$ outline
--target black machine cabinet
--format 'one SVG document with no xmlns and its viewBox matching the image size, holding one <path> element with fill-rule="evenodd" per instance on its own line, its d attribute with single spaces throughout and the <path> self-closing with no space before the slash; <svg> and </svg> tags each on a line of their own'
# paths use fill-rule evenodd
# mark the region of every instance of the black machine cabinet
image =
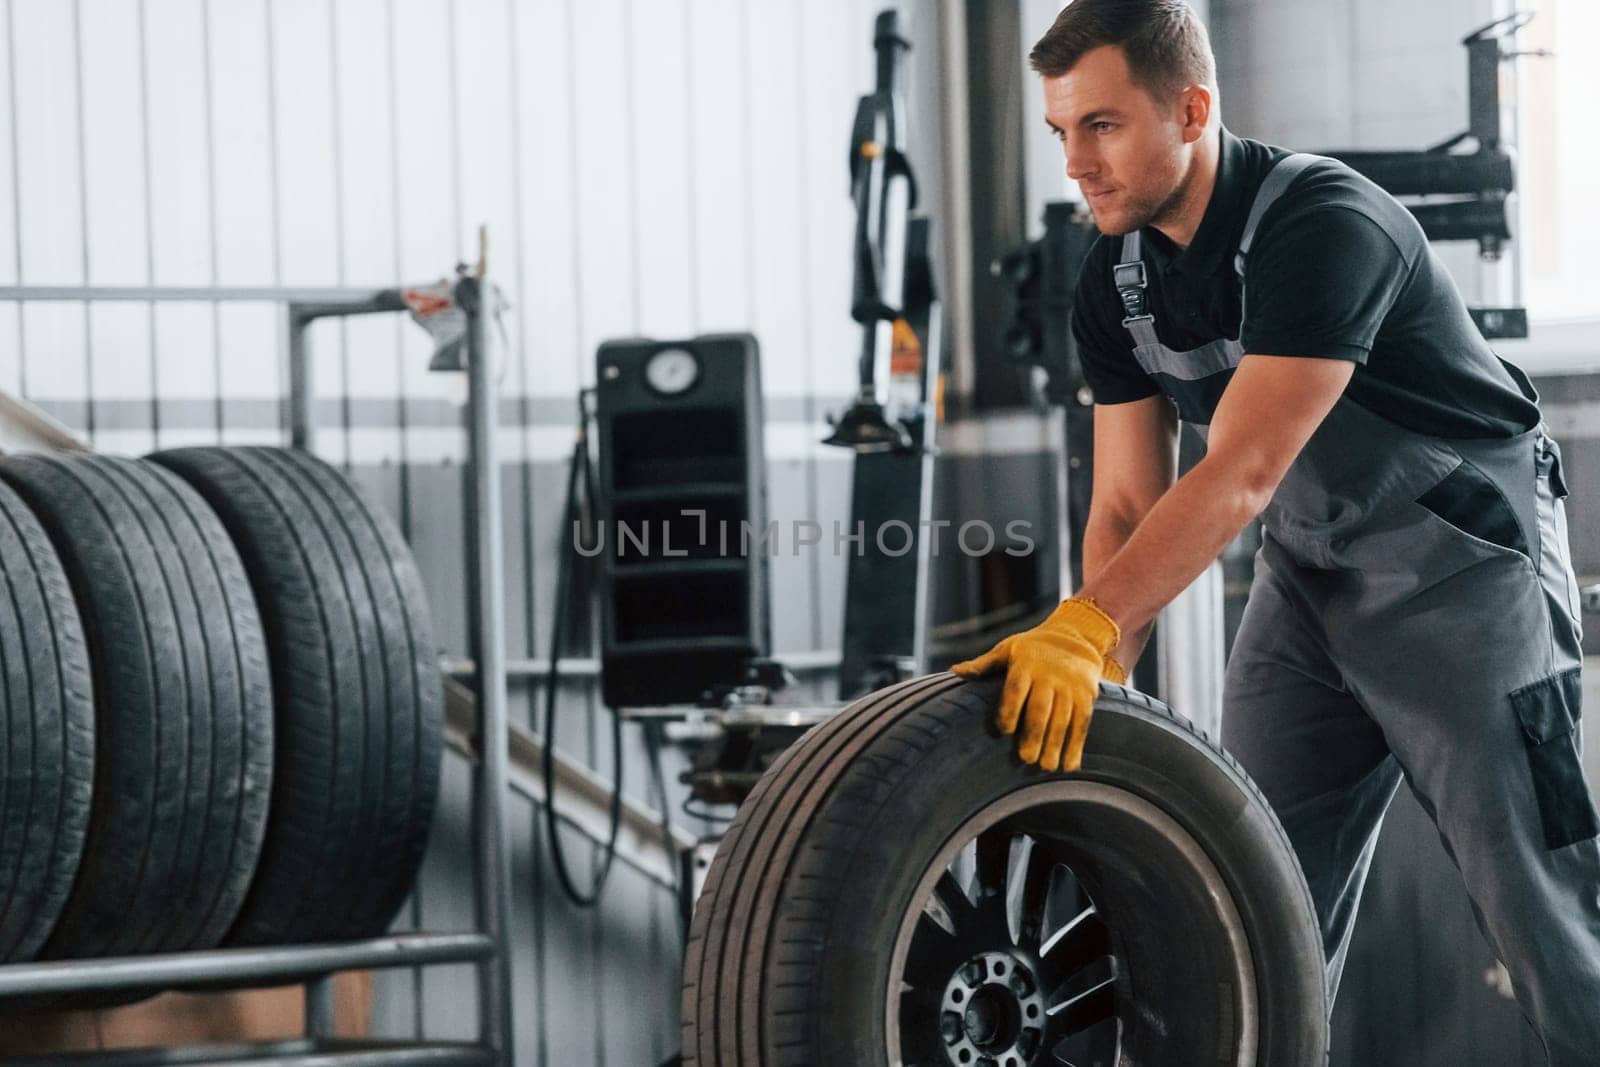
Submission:
<svg viewBox="0 0 1600 1067">
<path fill-rule="evenodd" d="M 639 339 L 607 342 L 599 346 L 595 412 L 598 437 L 600 562 L 602 689 L 605 704 L 614 707 L 694 703 L 711 687 L 741 682 L 749 659 L 767 656 L 770 640 L 763 419 L 758 346 L 750 334 L 720 334 L 679 341 Z"/>
</svg>

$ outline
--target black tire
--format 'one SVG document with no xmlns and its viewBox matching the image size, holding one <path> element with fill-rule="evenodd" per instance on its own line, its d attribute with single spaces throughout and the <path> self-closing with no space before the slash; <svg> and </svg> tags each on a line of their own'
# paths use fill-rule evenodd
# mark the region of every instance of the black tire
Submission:
<svg viewBox="0 0 1600 1067">
<path fill-rule="evenodd" d="M 1068 776 L 1023 765 L 992 724 L 1002 678 L 972 681 L 936 673 L 862 697 L 785 752 L 741 808 L 718 849 L 691 926 L 682 992 L 683 1063 L 700 1067 L 983 1063 L 1006 1067 L 1064 1064 L 1299 1067 L 1326 1064 L 1329 1034 L 1323 955 L 1312 902 L 1288 839 L 1261 795 L 1233 760 L 1159 702 L 1117 686 L 1104 684 L 1081 769 Z M 969 892 L 945 868 L 964 848 L 977 872 Z M 972 955 L 972 932 L 994 939 L 1010 967 Z M 1083 910 L 1049 912 L 1061 886 L 1089 901 Z M 1070 1060 L 1060 1032 L 1078 1026 Z M 1021 895 L 1014 913 L 1005 905 L 1008 890 Z M 948 1012 L 953 1002 L 972 1006 L 972 1013 Z M 1029 1038 L 1026 1012 L 1041 1022 Z M 1020 968 L 1029 980 L 1006 989 Z"/>
<path fill-rule="evenodd" d="M 277 762 L 267 839 L 253 888 L 227 943 L 240 946 L 354 939 L 383 934 L 409 893 L 424 853 L 438 790 L 442 737 L 442 678 L 420 574 L 394 523 L 331 466 L 299 450 L 252 448 L 182 448 L 150 457 L 188 481 L 217 511 L 246 562 L 267 635 L 276 699 Z"/>
<path fill-rule="evenodd" d="M 0 477 L 28 502 L 60 556 L 82 618 L 93 678 L 96 742 L 91 813 L 77 880 L 40 958 L 76 958 L 216 947 L 230 927 L 248 889 L 262 840 L 271 776 L 271 695 L 264 640 L 242 564 L 220 523 L 201 498 L 169 472 L 137 460 L 100 456 L 20 455 L 0 460 Z"/>
<path fill-rule="evenodd" d="M 76 876 L 89 820 L 94 768 L 94 709 L 89 662 L 79 615 L 58 556 L 34 515 L 13 491 L 0 483 L 0 962 L 32 961 L 54 927 Z"/>
</svg>

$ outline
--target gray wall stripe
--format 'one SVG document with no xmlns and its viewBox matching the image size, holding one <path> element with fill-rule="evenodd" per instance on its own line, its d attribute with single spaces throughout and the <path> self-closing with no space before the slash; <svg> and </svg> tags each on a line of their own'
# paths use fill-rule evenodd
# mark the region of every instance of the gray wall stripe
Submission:
<svg viewBox="0 0 1600 1067">
<path fill-rule="evenodd" d="M 402 398 L 391 396 L 349 396 L 347 406 L 339 397 L 318 398 L 315 414 L 322 430 L 345 426 L 343 415 L 348 410 L 348 428 L 387 429 L 459 427 L 464 424 L 466 410 L 440 398 L 412 398 L 405 402 L 402 421 Z M 503 426 L 572 426 L 576 408 L 575 399 L 503 395 L 500 416 Z M 95 425 L 98 430 L 151 430 L 151 401 L 143 398 L 107 398 L 94 401 Z M 221 408 L 227 429 L 277 429 L 280 425 L 280 401 L 276 398 L 223 398 Z M 809 399 L 805 397 L 787 396 L 765 398 L 766 423 L 809 423 L 814 409 L 837 414 L 847 406 L 850 399 L 843 396 Z M 214 427 L 217 407 L 212 399 L 175 397 L 161 399 L 161 429 L 189 430 Z M 31 398 L 32 402 L 71 426 L 86 426 L 88 400 L 76 398 Z"/>
</svg>

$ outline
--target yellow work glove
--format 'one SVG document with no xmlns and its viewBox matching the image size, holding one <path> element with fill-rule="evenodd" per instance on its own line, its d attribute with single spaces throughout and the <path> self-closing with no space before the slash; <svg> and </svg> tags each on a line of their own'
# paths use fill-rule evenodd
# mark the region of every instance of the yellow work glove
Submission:
<svg viewBox="0 0 1600 1067">
<path fill-rule="evenodd" d="M 1064 601 L 1038 626 L 1007 637 L 979 657 L 952 665 L 951 672 L 971 679 L 1001 667 L 1007 672 L 996 722 L 1003 734 L 1015 733 L 1020 718 L 1023 728 L 1018 748 L 1020 759 L 1049 771 L 1079 769 L 1101 678 L 1124 685 L 1127 673 L 1108 653 L 1120 642 L 1120 627 L 1090 599 L 1074 598 Z"/>
</svg>

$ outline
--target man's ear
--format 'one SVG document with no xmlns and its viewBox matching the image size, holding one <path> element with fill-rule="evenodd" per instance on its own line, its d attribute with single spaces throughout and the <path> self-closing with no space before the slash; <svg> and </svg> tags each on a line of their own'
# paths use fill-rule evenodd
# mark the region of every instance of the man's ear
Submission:
<svg viewBox="0 0 1600 1067">
<path fill-rule="evenodd" d="M 1212 104 L 1212 91 L 1204 85 L 1190 85 L 1183 90 L 1179 98 L 1179 117 L 1185 142 L 1192 143 L 1204 136 L 1210 128 L 1210 123 Z"/>
</svg>

